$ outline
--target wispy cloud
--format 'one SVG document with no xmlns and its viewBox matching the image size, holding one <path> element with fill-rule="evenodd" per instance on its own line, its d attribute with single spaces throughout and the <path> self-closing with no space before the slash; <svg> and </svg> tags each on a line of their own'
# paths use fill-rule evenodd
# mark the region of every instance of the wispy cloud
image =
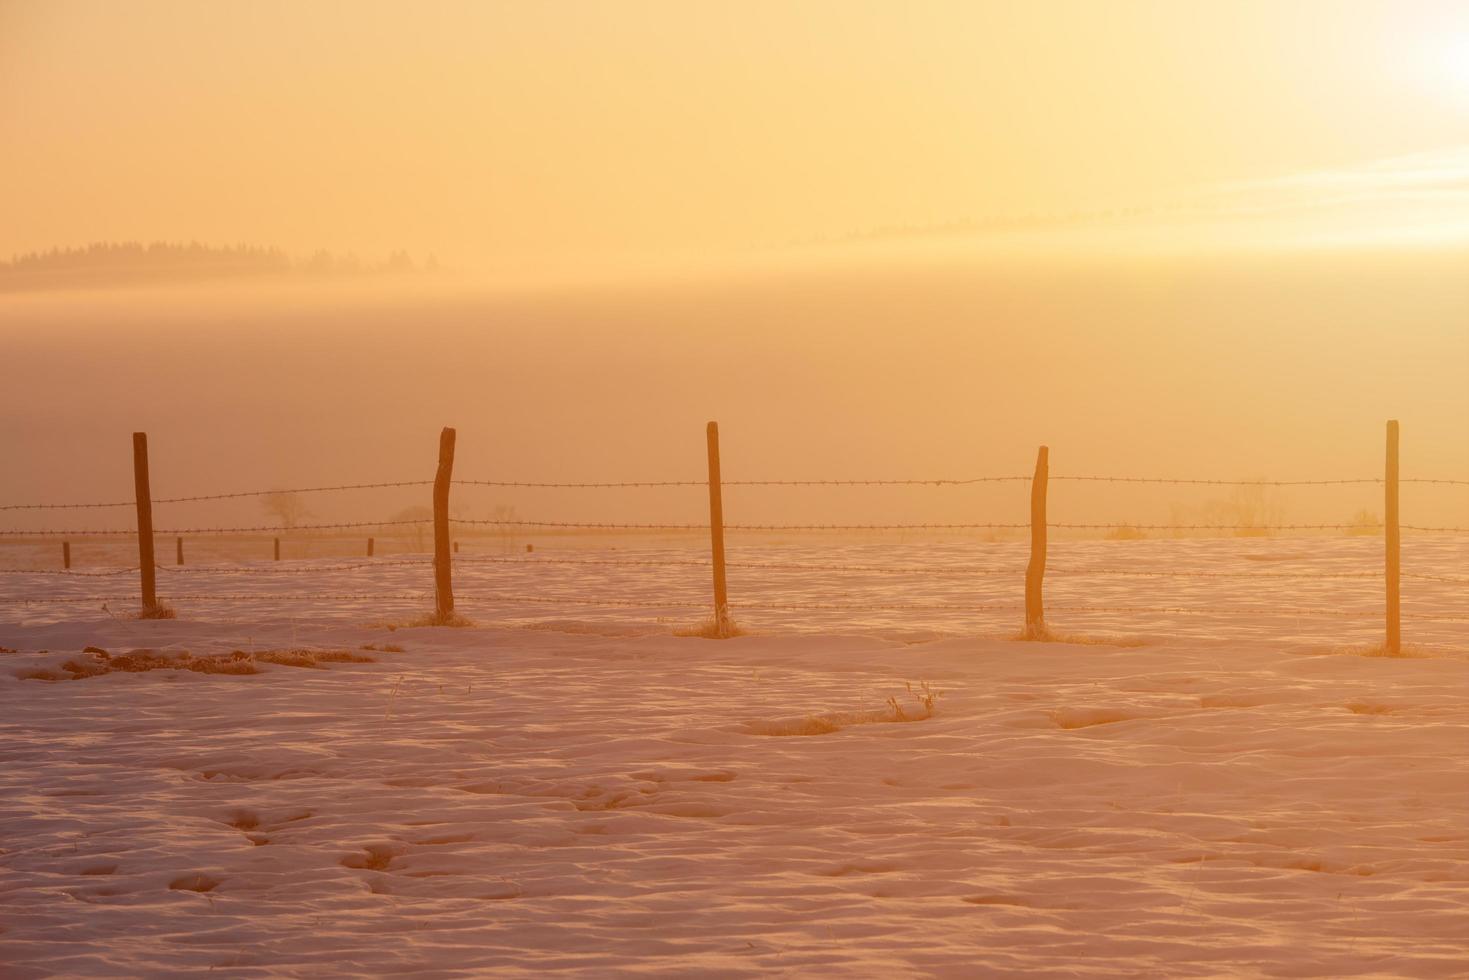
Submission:
<svg viewBox="0 0 1469 980">
<path fill-rule="evenodd" d="M 1454 247 L 1469 245 L 1469 146 L 1460 146 L 1269 178 L 1225 183 L 1185 197 L 1167 209 L 1195 226 L 1203 237 L 1216 235 L 1245 246 L 1359 246 Z"/>
</svg>

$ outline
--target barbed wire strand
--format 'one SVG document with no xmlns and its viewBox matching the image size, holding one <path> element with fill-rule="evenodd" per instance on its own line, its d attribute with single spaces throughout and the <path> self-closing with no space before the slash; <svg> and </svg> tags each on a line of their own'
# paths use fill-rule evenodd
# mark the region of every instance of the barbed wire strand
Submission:
<svg viewBox="0 0 1469 980">
<path fill-rule="evenodd" d="M 417 519 L 347 522 L 262 526 L 179 528 L 155 528 L 154 536 L 175 536 L 268 533 L 286 533 L 313 530 L 329 530 L 432 525 L 433 519 Z M 72 536 L 77 537 L 100 536 L 137 535 L 136 529 L 107 530 L 101 529 L 53 529 L 19 530 L 0 530 L 0 535 L 11 536 Z"/>
<path fill-rule="evenodd" d="M 1060 522 L 1047 524 L 1048 528 L 1060 530 L 1190 531 L 1246 531 L 1261 532 L 1311 530 L 1361 530 L 1363 525 L 1343 523 L 1259 524 L 1145 524 L 1116 522 L 1094 523 Z M 919 522 L 883 524 L 724 524 L 725 531 L 805 531 L 1022 530 L 1031 527 L 1028 523 L 994 522 L 942 523 Z M 283 533 L 322 530 L 368 529 L 432 525 L 433 519 L 413 519 L 256 526 L 173 528 L 155 528 L 154 536 L 178 536 Z M 707 531 L 710 525 L 695 523 L 661 523 L 450 519 L 449 523 L 464 526 L 616 530 Z M 75 537 L 136 536 L 136 529 L 42 529 L 0 529 L 0 537 Z M 1424 526 L 1403 524 L 1400 530 L 1424 533 L 1469 533 L 1469 526 Z"/>
<path fill-rule="evenodd" d="M 955 578 L 966 577 L 1020 577 L 1025 573 L 1023 567 L 887 565 L 807 562 L 755 562 L 727 561 L 726 568 L 759 571 L 821 572 Z M 1377 581 L 1383 577 L 1379 572 L 1153 570 L 1058 567 L 1048 567 L 1048 576 L 1073 577 L 1125 577 L 1203 579 L 1350 580 Z M 384 558 L 328 565 L 288 564 L 205 566 L 155 565 L 159 570 L 173 574 L 265 575 L 304 574 L 401 566 L 425 566 L 433 564 L 433 558 Z M 708 560 L 666 559 L 531 558 L 453 555 L 455 565 L 560 566 L 712 568 Z M 0 574 L 27 574 L 82 577 L 105 577 L 138 573 L 137 566 L 106 570 L 0 569 Z M 1408 572 L 1402 573 L 1404 579 L 1451 584 L 1469 584 L 1469 578 Z"/>
<path fill-rule="evenodd" d="M 71 510 L 134 507 L 136 502 L 132 500 L 117 502 L 82 503 L 42 504 L 12 504 L 0 505 L 0 511 L 25 510 Z"/>
<path fill-rule="evenodd" d="M 233 574 L 256 575 L 302 574 L 375 568 L 387 566 L 427 566 L 433 564 L 433 558 L 409 559 L 382 558 L 359 562 L 330 565 L 299 565 L 273 562 L 269 565 L 199 566 L 157 565 L 160 570 L 176 574 Z"/>
<path fill-rule="evenodd" d="M 1125 615 L 1182 615 L 1205 616 L 1260 615 L 1271 617 L 1377 619 L 1381 611 L 1367 611 L 1269 606 L 1191 607 L 1052 605 L 1050 612 Z M 731 609 L 757 611 L 819 611 L 842 612 L 889 611 L 948 612 L 1021 612 L 1024 606 L 1013 604 L 880 603 L 800 602 L 732 602 Z M 291 593 L 179 593 L 162 597 L 169 601 L 210 601 L 233 602 L 314 600 L 361 601 L 403 600 L 428 601 L 433 595 L 428 592 L 371 593 L 295 592 Z M 709 602 L 619 600 L 498 594 L 457 594 L 456 601 L 510 604 L 592 606 L 618 608 L 704 609 Z M 136 596 L 0 597 L 0 603 L 30 605 L 132 602 Z M 1403 619 L 1430 622 L 1469 622 L 1469 616 L 1403 613 Z"/>
<path fill-rule="evenodd" d="M 732 569 L 806 572 L 813 571 L 859 574 L 875 574 L 956 577 L 1020 577 L 1024 575 L 1024 567 L 1006 568 L 965 565 L 933 566 L 814 563 L 810 562 L 753 562 L 729 561 L 725 567 Z M 1165 570 L 1153 571 L 1107 568 L 1074 568 L 1050 566 L 1047 571 L 1048 576 L 1121 576 L 1179 578 L 1260 578 L 1324 580 L 1344 579 L 1381 580 L 1383 574 L 1371 572 L 1327 572 L 1213 571 Z M 455 563 L 470 564 L 541 565 L 711 568 L 713 564 L 708 560 L 658 559 L 519 558 L 459 555 L 454 557 Z M 1403 577 L 1469 584 L 1469 579 L 1403 573 Z"/>
<path fill-rule="evenodd" d="M 618 481 L 596 482 L 565 482 L 456 479 L 450 482 L 458 486 L 478 486 L 502 488 L 584 489 L 655 488 L 682 487 L 707 487 L 707 481 L 703 480 Z"/>
<path fill-rule="evenodd" d="M 1048 477 L 1052 481 L 1096 482 L 1171 485 L 1232 486 L 1270 486 L 1381 485 L 1385 480 L 1381 477 L 1340 479 L 1298 480 L 1184 478 L 1056 474 Z M 797 479 L 793 480 L 761 479 L 721 481 L 723 486 L 780 487 L 852 486 L 953 486 L 1032 481 L 1029 475 L 950 478 Z M 303 487 L 276 488 L 157 498 L 152 499 L 153 504 L 191 503 L 276 495 L 429 486 L 433 480 L 406 480 Z M 457 479 L 452 481 L 453 485 L 507 488 L 584 489 L 707 487 L 707 480 L 589 481 L 577 482 Z M 133 507 L 135 500 L 100 502 L 0 504 L 0 511 L 95 509 Z M 1397 481 L 1402 484 L 1469 486 L 1469 479 L 1406 477 Z"/>
<path fill-rule="evenodd" d="M 1014 523 L 914 523 L 888 524 L 741 524 L 723 524 L 725 531 L 868 530 L 904 530 L 935 529 L 940 530 L 1015 529 L 1028 528 L 1030 524 Z M 511 520 L 483 520 L 451 518 L 450 524 L 478 526 L 592 529 L 611 530 L 657 530 L 706 531 L 710 529 L 709 524 L 689 523 L 633 523 Z"/>
<path fill-rule="evenodd" d="M 409 593 L 345 593 L 323 592 L 294 592 L 290 593 L 173 593 L 159 597 L 160 601 L 281 601 L 317 599 L 362 601 L 367 600 L 397 600 L 432 601 L 432 593 L 419 592 Z M 44 597 L 0 597 L 0 603 L 38 605 L 53 603 L 75 604 L 97 602 L 137 602 L 137 594 L 125 595 L 99 595 Z"/>
<path fill-rule="evenodd" d="M 189 503 L 274 495 L 368 489 L 374 489 L 432 485 L 432 480 L 387 482 L 241 491 L 177 497 L 153 498 L 150 503 L 156 504 Z M 134 499 L 120 502 L 94 503 L 39 504 L 18 504 L 0 505 L 0 510 L 35 510 L 131 507 L 136 506 Z"/>
</svg>

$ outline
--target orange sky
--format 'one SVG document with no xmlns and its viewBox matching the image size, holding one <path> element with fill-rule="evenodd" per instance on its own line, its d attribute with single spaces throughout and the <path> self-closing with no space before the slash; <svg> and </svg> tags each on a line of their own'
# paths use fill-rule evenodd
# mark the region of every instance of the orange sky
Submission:
<svg viewBox="0 0 1469 980">
<path fill-rule="evenodd" d="M 167 239 L 353 250 L 372 258 L 399 247 L 461 266 L 520 273 L 589 271 L 632 256 L 671 254 L 690 261 L 882 228 L 1069 210 L 1263 193 L 1299 200 L 1324 188 L 1296 175 L 1359 171 L 1408 154 L 1450 153 L 1428 207 L 1419 197 L 1406 225 L 1433 225 L 1448 210 L 1461 224 L 1469 126 L 1469 7 L 1452 1 L 951 3 L 769 2 L 486 3 L 100 2 L 0 0 L 0 254 L 101 239 Z"/>
</svg>

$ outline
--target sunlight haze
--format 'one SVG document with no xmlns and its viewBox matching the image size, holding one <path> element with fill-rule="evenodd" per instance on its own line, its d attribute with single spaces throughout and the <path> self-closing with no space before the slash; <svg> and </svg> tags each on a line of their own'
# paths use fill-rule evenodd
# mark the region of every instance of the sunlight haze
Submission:
<svg viewBox="0 0 1469 980">
<path fill-rule="evenodd" d="M 1455 2 L 1046 3 L 470 3 L 98 2 L 3 0 L 0 16 L 0 255 L 98 239 L 241 241 L 303 253 L 322 248 L 377 257 L 397 248 L 498 277 L 588 274 L 651 259 L 678 264 L 882 229 L 1154 205 L 1211 192 L 1216 186 L 1330 171 L 1469 143 L 1469 11 Z"/>
</svg>

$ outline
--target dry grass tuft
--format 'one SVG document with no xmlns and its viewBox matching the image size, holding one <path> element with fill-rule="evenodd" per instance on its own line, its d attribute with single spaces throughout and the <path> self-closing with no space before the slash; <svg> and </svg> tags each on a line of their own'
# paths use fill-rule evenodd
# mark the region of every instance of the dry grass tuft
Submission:
<svg viewBox="0 0 1469 980">
<path fill-rule="evenodd" d="M 464 628 L 472 627 L 476 624 L 457 613 L 451 612 L 445 617 L 436 612 L 427 613 L 398 624 L 397 627 L 408 628 L 437 627 Z"/>
<path fill-rule="evenodd" d="M 323 663 L 371 663 L 376 662 L 375 658 L 359 655 L 346 650 L 328 650 L 324 651 L 316 651 L 315 655 L 318 662 Z"/>
<path fill-rule="evenodd" d="M 24 679 L 55 681 L 67 679 L 78 680 L 115 672 L 140 673 L 155 670 L 185 670 L 197 673 L 224 675 L 251 675 L 260 673 L 258 663 L 271 663 L 285 666 L 322 669 L 325 663 L 361 663 L 374 662 L 373 658 L 342 650 L 315 651 L 302 649 L 267 651 L 252 654 L 237 650 L 227 655 L 196 657 L 186 651 L 175 654 L 161 654 L 152 650 L 142 649 L 123 654 L 114 655 L 95 647 L 89 647 L 84 651 L 88 656 L 67 661 L 60 666 L 65 675 L 49 670 L 35 670 L 24 675 Z"/>
<path fill-rule="evenodd" d="M 193 874 L 176 879 L 169 884 L 169 889 L 207 893 L 219 886 L 219 881 L 203 874 Z"/>
<path fill-rule="evenodd" d="M 1417 659 L 1428 658 L 1433 655 L 1425 648 L 1414 645 L 1402 645 L 1398 651 L 1389 651 L 1384 643 L 1377 643 L 1366 646 L 1356 647 L 1344 647 L 1335 649 L 1333 653 L 1340 655 L 1358 656 L 1372 658 Z"/>
<path fill-rule="evenodd" d="M 70 675 L 70 679 L 78 680 L 114 672 L 140 673 L 159 669 L 186 670 L 198 673 L 240 675 L 254 674 L 259 672 L 248 656 L 237 652 L 227 656 L 194 657 L 186 651 L 176 655 L 162 655 L 151 650 L 141 649 L 113 656 L 105 652 L 93 652 L 87 660 L 73 659 L 62 664 L 62 669 Z"/>
<path fill-rule="evenodd" d="M 709 639 L 720 639 L 737 637 L 747 635 L 746 631 L 737 626 L 733 621 L 726 621 L 722 629 L 716 617 L 711 617 L 694 625 L 673 629 L 673 635 L 680 637 L 693 637 Z"/>
<path fill-rule="evenodd" d="M 1054 630 L 1042 623 L 1038 628 L 1028 626 L 1010 638 L 1016 641 L 1062 643 L 1068 644 L 1109 646 L 1123 648 L 1133 648 L 1147 646 L 1147 640 L 1137 637 L 1107 636 L 1060 632 Z"/>
<path fill-rule="evenodd" d="M 926 681 L 920 681 L 916 690 L 911 682 L 905 682 L 906 692 L 916 700 L 917 706 L 913 715 L 906 714 L 895 696 L 889 697 L 887 702 L 893 713 L 893 720 L 897 722 L 924 720 L 933 716 L 938 699 L 944 695 L 944 691 L 935 689 Z"/>
<path fill-rule="evenodd" d="M 316 651 L 303 649 L 292 649 L 257 652 L 252 656 L 255 661 L 293 667 L 321 669 L 322 663 L 367 663 L 376 662 L 373 658 L 356 654 L 345 650 Z M 239 651 L 235 651 L 235 655 L 244 655 Z"/>
<path fill-rule="evenodd" d="M 752 722 L 747 727 L 752 734 L 773 737 L 805 737 L 829 734 L 839 731 L 848 724 L 862 722 L 853 720 L 853 716 L 830 715 L 832 716 L 813 716 L 769 722 Z"/>
<path fill-rule="evenodd" d="M 177 618 L 176 610 L 159 602 L 158 604 L 144 607 L 135 614 L 134 618 L 141 620 L 171 620 Z"/>
<path fill-rule="evenodd" d="M 858 725 L 918 722 L 935 716 L 938 701 L 946 692 L 934 688 L 926 681 L 919 681 L 916 686 L 911 682 L 905 682 L 906 691 L 914 700 L 914 704 L 905 709 L 896 696 L 887 698 L 885 709 L 829 713 L 747 723 L 746 730 L 755 735 L 778 737 L 805 737 L 829 734 Z"/>
</svg>

